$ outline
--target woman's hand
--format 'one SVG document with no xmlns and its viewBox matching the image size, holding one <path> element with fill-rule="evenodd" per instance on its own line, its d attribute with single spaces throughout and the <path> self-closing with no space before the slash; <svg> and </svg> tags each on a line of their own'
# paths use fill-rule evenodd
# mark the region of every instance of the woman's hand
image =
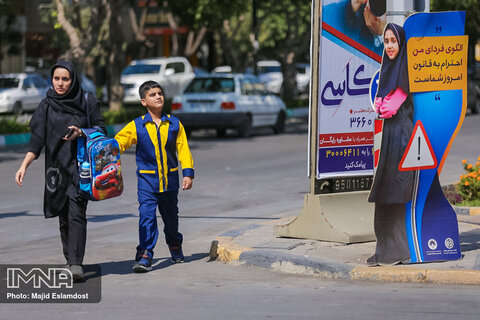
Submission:
<svg viewBox="0 0 480 320">
<path fill-rule="evenodd" d="M 64 140 L 69 141 L 75 140 L 77 138 L 82 135 L 82 130 L 75 126 L 70 126 L 68 127 L 69 131 L 63 138 Z"/>
<path fill-rule="evenodd" d="M 23 161 L 20 167 L 15 174 L 15 179 L 16 183 L 20 186 L 23 186 L 23 180 L 25 176 L 26 172 L 27 169 L 36 157 L 36 155 L 32 152 L 27 152 Z"/>
<path fill-rule="evenodd" d="M 367 3 L 363 13 L 364 14 L 365 24 L 372 34 L 376 35 L 380 35 L 382 34 L 386 24 L 386 16 L 385 14 L 379 17 L 375 16 L 371 11 L 369 3 Z"/>
<path fill-rule="evenodd" d="M 379 97 L 375 98 L 374 107 L 375 105 L 375 111 L 378 113 L 380 113 L 380 107 L 382 106 L 383 102 L 383 101 L 382 97 Z"/>
<path fill-rule="evenodd" d="M 26 168 L 22 166 L 18 169 L 18 170 L 15 175 L 15 180 L 18 185 L 22 187 L 23 185 L 23 180 L 25 176 L 26 170 Z"/>
</svg>

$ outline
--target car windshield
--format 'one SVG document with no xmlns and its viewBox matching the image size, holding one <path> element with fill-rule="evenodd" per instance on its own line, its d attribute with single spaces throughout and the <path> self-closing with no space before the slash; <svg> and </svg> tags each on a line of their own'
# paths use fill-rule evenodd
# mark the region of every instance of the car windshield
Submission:
<svg viewBox="0 0 480 320">
<path fill-rule="evenodd" d="M 0 78 L 0 88 L 17 88 L 19 84 L 19 79 L 17 78 Z"/>
<path fill-rule="evenodd" d="M 275 72 L 282 72 L 280 66 L 259 66 L 258 68 L 258 72 L 259 74 Z"/>
<path fill-rule="evenodd" d="M 136 74 L 148 74 L 159 73 L 159 71 L 161 67 L 161 65 L 143 64 L 138 64 L 136 65 L 131 65 L 126 68 L 125 69 L 122 73 L 123 75 Z"/>
<path fill-rule="evenodd" d="M 189 84 L 184 93 L 192 93 L 213 92 L 234 92 L 234 80 L 231 78 L 196 78 Z"/>
</svg>

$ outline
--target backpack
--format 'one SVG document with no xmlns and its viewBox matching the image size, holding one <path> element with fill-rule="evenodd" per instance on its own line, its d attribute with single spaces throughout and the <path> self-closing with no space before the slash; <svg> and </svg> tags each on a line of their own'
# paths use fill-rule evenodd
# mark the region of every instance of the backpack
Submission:
<svg viewBox="0 0 480 320">
<path fill-rule="evenodd" d="M 81 193 L 89 200 L 99 201 L 121 195 L 123 191 L 123 180 L 121 172 L 120 149 L 118 143 L 115 139 L 107 137 L 95 127 L 90 129 L 81 129 L 87 138 L 81 137 L 77 138 L 77 156 L 79 176 L 80 179 L 79 184 Z"/>
</svg>

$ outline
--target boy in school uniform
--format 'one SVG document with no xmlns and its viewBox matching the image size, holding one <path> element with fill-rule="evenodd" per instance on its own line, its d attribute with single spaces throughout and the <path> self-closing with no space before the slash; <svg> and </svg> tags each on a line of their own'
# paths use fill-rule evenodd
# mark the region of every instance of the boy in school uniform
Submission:
<svg viewBox="0 0 480 320">
<path fill-rule="evenodd" d="M 132 144 L 136 144 L 136 155 L 138 186 L 139 216 L 139 242 L 133 267 L 133 272 L 146 272 L 151 270 L 153 252 L 158 236 L 156 212 L 158 206 L 164 225 L 165 240 L 168 246 L 174 263 L 180 263 L 184 261 L 184 257 L 182 249 L 183 236 L 178 231 L 178 199 L 179 179 L 178 160 L 181 164 L 183 177 L 181 188 L 186 191 L 192 188 L 192 180 L 194 176 L 193 160 L 188 144 L 185 129 L 177 118 L 162 111 L 165 100 L 163 88 L 155 81 L 146 81 L 139 87 L 140 103 L 147 108 L 148 113 L 135 119 L 126 125 L 115 137 L 119 144 L 122 153 L 129 148 Z"/>
</svg>

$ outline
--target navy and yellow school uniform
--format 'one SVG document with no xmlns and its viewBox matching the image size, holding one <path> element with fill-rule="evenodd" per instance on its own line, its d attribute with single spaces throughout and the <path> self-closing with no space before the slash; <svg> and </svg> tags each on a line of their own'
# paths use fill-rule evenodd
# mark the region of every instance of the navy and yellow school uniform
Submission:
<svg viewBox="0 0 480 320">
<path fill-rule="evenodd" d="M 194 177 L 194 169 L 192 156 L 188 144 L 184 127 L 176 117 L 163 113 L 159 127 L 153 121 L 151 116 L 148 112 L 146 115 L 137 118 L 126 125 L 115 137 L 119 144 L 122 153 L 129 148 L 132 144 L 136 144 L 136 158 L 137 168 L 139 212 L 140 216 L 139 225 L 139 233 L 140 243 L 136 250 L 148 250 L 151 257 L 158 237 L 158 230 L 156 218 L 156 208 L 158 207 L 165 226 L 164 230 L 166 242 L 170 246 L 180 246 L 184 237 L 178 232 L 178 209 L 179 169 L 178 164 L 180 160 L 183 176 Z"/>
</svg>

